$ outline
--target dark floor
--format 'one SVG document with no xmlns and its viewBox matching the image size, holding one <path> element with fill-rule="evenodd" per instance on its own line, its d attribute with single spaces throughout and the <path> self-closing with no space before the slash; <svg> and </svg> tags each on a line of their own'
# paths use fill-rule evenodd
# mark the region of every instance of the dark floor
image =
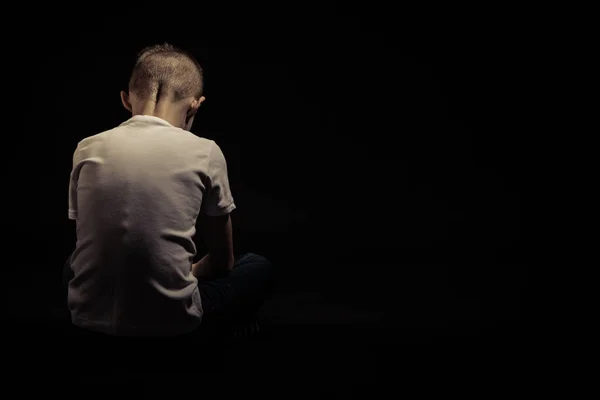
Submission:
<svg viewBox="0 0 600 400">
<path fill-rule="evenodd" d="M 351 388 L 366 388 L 384 381 L 393 384 L 397 376 L 408 377 L 420 368 L 447 365 L 451 359 L 459 362 L 475 355 L 530 346 L 533 339 L 527 299 L 527 266 L 516 262 L 518 255 L 507 252 L 490 257 L 491 251 L 463 252 L 455 251 L 359 249 L 323 252 L 324 247 L 317 243 L 307 244 L 306 236 L 257 234 L 240 237 L 238 241 L 243 248 L 267 256 L 282 269 L 282 279 L 274 296 L 262 309 L 262 331 L 256 337 L 226 345 L 216 358 L 226 361 L 220 366 L 240 380 L 239 374 L 257 386 L 263 379 L 298 388 L 298 393 L 345 393 Z M 84 352 L 85 344 L 66 336 L 69 325 L 61 295 L 61 269 L 69 249 L 66 244 L 63 249 L 48 246 L 40 251 L 39 262 L 24 263 L 22 270 L 7 273 L 14 283 L 4 290 L 5 321 L 4 334 L 25 357 L 19 357 L 12 372 L 16 377 L 28 373 L 29 363 L 46 366 L 51 376 L 54 360 L 62 358 L 61 351 Z M 182 376 L 172 362 L 130 366 L 113 363 L 101 371 L 75 367 L 70 373 L 71 382 L 100 386 L 129 383 L 138 384 L 155 380 L 164 386 L 164 378 Z M 189 352 L 198 358 L 198 368 L 209 363 L 204 348 Z M 195 363 L 184 375 L 198 381 Z M 446 352 L 463 353 L 458 359 L 445 357 Z M 13 250 L 26 255 L 26 245 Z M 318 252 L 301 251 L 302 247 L 322 250 Z"/>
<path fill-rule="evenodd" d="M 500 270 L 518 277 L 520 272 L 522 281 L 501 287 L 502 282 L 492 282 L 493 272 L 479 277 L 488 280 L 489 287 L 466 288 L 452 281 L 452 265 L 440 263 L 417 263 L 392 265 L 376 264 L 353 265 L 346 263 L 335 265 L 321 265 L 316 262 L 305 268 L 291 260 L 286 264 L 288 268 L 273 299 L 264 306 L 262 332 L 253 339 L 242 341 L 227 350 L 227 358 L 234 368 L 265 368 L 281 382 L 298 383 L 310 375 L 311 382 L 326 381 L 329 388 L 350 383 L 356 378 L 365 384 L 374 384 L 390 368 L 407 368 L 403 363 L 418 359 L 415 353 L 429 354 L 432 348 L 445 350 L 474 348 L 478 346 L 485 352 L 494 343 L 494 347 L 524 346 L 531 340 L 522 299 L 526 270 L 524 265 L 481 265 L 489 271 Z M 36 343 L 60 346 L 73 346 L 63 333 L 66 328 L 65 311 L 57 300 L 56 288 L 60 282 L 59 267 L 42 272 L 29 269 L 21 287 L 11 287 L 5 294 L 11 323 L 8 329 L 16 339 L 34 336 Z M 171 368 L 165 366 L 148 372 L 115 367 L 106 379 L 113 383 L 132 382 L 132 374 L 143 380 L 154 374 L 167 372 Z M 387 280 L 383 274 L 354 274 L 356 270 L 385 271 L 395 267 L 404 271 Z M 94 384 L 99 374 L 78 374 L 80 382 Z M 302 369 L 300 365 L 310 365 L 309 371 Z M 304 370 L 303 375 L 293 372 L 299 370 Z"/>
</svg>

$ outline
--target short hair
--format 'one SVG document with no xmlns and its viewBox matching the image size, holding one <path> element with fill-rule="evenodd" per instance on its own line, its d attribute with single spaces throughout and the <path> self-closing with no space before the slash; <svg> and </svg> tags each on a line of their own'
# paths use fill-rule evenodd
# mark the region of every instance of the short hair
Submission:
<svg viewBox="0 0 600 400">
<path fill-rule="evenodd" d="M 149 46 L 139 52 L 129 81 L 129 91 L 135 94 L 142 99 L 152 99 L 157 100 L 161 95 L 165 95 L 169 89 L 174 93 L 174 102 L 190 97 L 200 98 L 203 92 L 203 70 L 198 61 L 186 51 L 175 47 L 167 43 L 160 45 Z"/>
</svg>

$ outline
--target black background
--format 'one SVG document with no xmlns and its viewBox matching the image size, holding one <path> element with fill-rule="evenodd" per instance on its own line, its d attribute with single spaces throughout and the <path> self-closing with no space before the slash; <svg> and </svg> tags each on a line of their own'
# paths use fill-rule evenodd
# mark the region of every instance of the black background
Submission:
<svg viewBox="0 0 600 400">
<path fill-rule="evenodd" d="M 18 31 L 6 32 L 5 85 L 12 95 L 5 100 L 14 106 L 4 121 L 5 187 L 5 230 L 12 237 L 5 251 L 8 266 L 5 305 L 14 327 L 34 327 L 41 332 L 56 330 L 61 308 L 60 271 L 75 242 L 74 224 L 67 219 L 68 182 L 73 152 L 79 140 L 116 126 L 130 117 L 120 104 L 119 91 L 125 88 L 137 51 L 148 45 L 167 42 L 191 51 L 205 68 L 205 100 L 191 131 L 217 141 L 227 158 L 232 190 L 238 209 L 233 213 L 236 250 L 260 253 L 278 264 L 285 274 L 274 300 L 264 308 L 267 318 L 279 326 L 327 330 L 330 325 L 379 327 L 409 341 L 449 338 L 522 337 L 528 328 L 526 242 L 523 235 L 522 197 L 526 183 L 524 147 L 532 138 L 524 134 L 518 120 L 526 100 L 525 63 L 514 35 L 516 23 L 488 10 L 475 10 L 479 16 L 471 18 L 461 10 L 439 10 L 421 14 L 369 5 L 337 7 L 321 5 L 215 6 L 131 9 L 47 10 L 18 14 Z"/>
</svg>

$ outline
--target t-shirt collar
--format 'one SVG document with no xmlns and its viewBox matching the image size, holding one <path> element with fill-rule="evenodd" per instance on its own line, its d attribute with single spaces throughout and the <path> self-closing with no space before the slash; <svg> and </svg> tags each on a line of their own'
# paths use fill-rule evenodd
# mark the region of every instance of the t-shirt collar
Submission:
<svg viewBox="0 0 600 400">
<path fill-rule="evenodd" d="M 134 123 L 139 123 L 139 122 L 148 124 L 153 125 L 159 125 L 173 127 L 173 125 L 166 121 L 158 117 L 149 115 L 135 115 L 128 120 L 122 123 L 120 126 L 128 125 Z"/>
</svg>

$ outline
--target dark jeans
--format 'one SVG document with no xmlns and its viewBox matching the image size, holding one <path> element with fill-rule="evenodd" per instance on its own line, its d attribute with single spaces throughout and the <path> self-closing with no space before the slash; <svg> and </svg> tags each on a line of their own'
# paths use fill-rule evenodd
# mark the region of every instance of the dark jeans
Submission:
<svg viewBox="0 0 600 400">
<path fill-rule="evenodd" d="M 251 253 L 247 253 L 236 257 L 234 267 L 228 276 L 212 279 L 198 279 L 198 285 L 204 313 L 201 325 L 197 332 L 185 335 L 190 336 L 200 335 L 208 337 L 219 336 L 230 333 L 239 326 L 256 320 L 258 311 L 264 302 L 271 296 L 276 280 L 276 269 L 267 259 L 259 255 Z M 70 256 L 64 267 L 63 280 L 66 290 L 68 283 L 73 277 L 73 273 L 70 267 Z"/>
</svg>

